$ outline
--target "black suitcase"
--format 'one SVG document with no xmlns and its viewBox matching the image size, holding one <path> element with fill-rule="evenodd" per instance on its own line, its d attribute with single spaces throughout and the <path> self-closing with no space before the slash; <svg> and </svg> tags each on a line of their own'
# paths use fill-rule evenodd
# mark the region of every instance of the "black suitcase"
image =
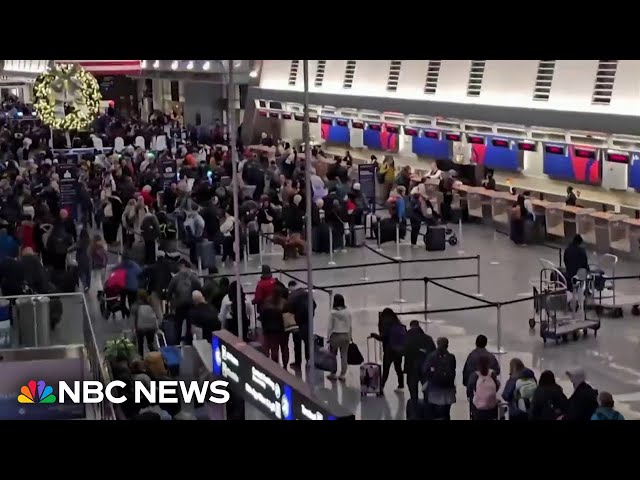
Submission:
<svg viewBox="0 0 640 480">
<path fill-rule="evenodd" d="M 428 420 L 427 412 L 427 408 L 425 403 L 423 399 L 418 399 L 417 404 L 417 408 L 414 409 L 414 404 L 410 398 L 406 404 L 406 420 Z"/>
<path fill-rule="evenodd" d="M 445 226 L 435 226 L 434 227 L 430 227 L 424 237 L 426 249 L 428 251 L 444 251 L 446 247 L 445 232 Z"/>
<path fill-rule="evenodd" d="M 313 230 L 313 251 L 317 253 L 329 253 L 329 239 L 330 231 L 328 225 L 324 223 L 317 225 Z"/>
<path fill-rule="evenodd" d="M 251 255 L 258 254 L 259 252 L 259 235 L 257 231 L 250 231 L 248 234 L 248 246 L 249 254 Z"/>
<path fill-rule="evenodd" d="M 389 218 L 384 218 L 379 223 L 380 227 L 379 231 L 380 233 L 380 243 L 395 242 L 396 238 L 396 223 L 393 219 Z M 378 233 L 377 229 L 374 232 L 377 238 Z"/>
</svg>

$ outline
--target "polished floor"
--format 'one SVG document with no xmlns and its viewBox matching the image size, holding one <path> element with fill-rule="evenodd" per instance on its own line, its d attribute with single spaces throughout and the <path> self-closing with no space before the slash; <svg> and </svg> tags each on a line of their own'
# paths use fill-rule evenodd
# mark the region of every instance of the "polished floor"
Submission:
<svg viewBox="0 0 640 480">
<path fill-rule="evenodd" d="M 424 311 L 424 284 L 420 278 L 476 274 L 478 260 L 459 258 L 480 255 L 480 297 L 498 303 L 529 296 L 540 273 L 540 257 L 557 262 L 558 250 L 542 246 L 518 247 L 488 226 L 464 224 L 461 243 L 442 252 L 428 252 L 424 249 L 401 244 L 402 277 L 417 279 L 403 282 L 401 295 L 405 303 L 396 303 L 400 296 L 398 282 L 370 285 L 365 281 L 398 280 L 398 266 L 392 264 L 346 269 L 340 267 L 365 263 L 378 264 L 388 261 L 366 247 L 335 252 L 333 269 L 313 272 L 313 284 L 320 288 L 332 287 L 333 293 L 341 293 L 352 311 L 354 339 L 366 356 L 366 339 L 377 327 L 377 312 L 388 306 L 400 312 Z M 553 342 L 544 345 L 537 331 L 529 328 L 527 320 L 533 316 L 533 301 L 502 307 L 501 348 L 507 352 L 499 355 L 503 373 L 500 379 L 505 383 L 510 358 L 518 357 L 538 374 L 551 368 L 568 395 L 573 390 L 564 372 L 576 364 L 585 368 L 589 382 L 597 389 L 610 391 L 615 397 L 617 408 L 628 418 L 640 418 L 640 318 L 626 313 L 624 318 L 602 318 L 602 326 L 596 339 L 592 336 L 557 345 Z M 486 309 L 430 314 L 423 326 L 434 339 L 441 336 L 449 337 L 451 352 L 456 355 L 458 366 L 458 399 L 452 410 L 453 419 L 467 419 L 468 409 L 461 382 L 461 369 L 477 335 L 484 334 L 489 337 L 490 349 L 497 350 L 496 310 L 492 307 Z M 358 368 L 350 367 L 346 383 L 331 382 L 317 373 L 314 385 L 319 396 L 333 395 L 359 419 L 404 419 L 408 391 L 396 392 L 397 380 L 392 371 L 383 397 L 360 398 Z M 465 298 L 430 284 L 428 291 L 429 310 L 481 305 L 475 298 Z M 92 300 L 92 310 L 99 343 L 132 327 L 121 321 L 106 322 L 97 315 L 97 307 Z M 318 306 L 314 321 L 315 333 L 326 336 L 330 294 L 316 288 L 315 297 Z M 263 256 L 263 262 L 277 269 L 305 269 L 305 258 L 283 262 L 279 253 Z M 477 278 L 441 280 L 444 285 L 471 294 L 477 293 Z M 640 294 L 637 281 L 618 281 L 617 294 Z M 637 274 L 640 264 L 620 260 L 617 275 Z M 241 263 L 241 271 L 259 272 L 260 258 L 256 255 Z M 328 267 L 329 255 L 316 254 L 311 258 L 314 268 Z M 252 292 L 259 277 L 255 275 L 242 277 L 244 291 Z M 394 258 L 398 252 L 394 243 L 383 245 L 383 253 Z M 424 314 L 401 316 L 406 324 L 413 318 L 424 322 Z M 410 263 L 414 260 L 452 258 L 442 262 Z M 306 272 L 290 273 L 300 279 L 307 281 Z M 221 271 L 231 274 L 231 265 L 227 265 Z M 291 278 L 281 275 L 285 284 Z M 367 241 L 375 249 L 375 241 Z"/>
<path fill-rule="evenodd" d="M 624 318 L 602 318 L 602 327 L 595 339 L 593 335 L 557 345 L 553 341 L 544 345 L 538 331 L 529 329 L 528 319 L 532 317 L 533 301 L 527 301 L 502 308 L 501 349 L 507 352 L 499 355 L 503 372 L 501 380 L 506 381 L 509 361 L 516 356 L 538 374 L 547 369 L 552 370 L 568 395 L 573 391 L 565 373 L 570 367 L 579 365 L 585 368 L 589 382 L 597 389 L 611 391 L 618 407 L 627 418 L 640 418 L 640 319 L 626 312 Z M 441 277 L 476 273 L 476 259 L 462 260 L 458 257 L 480 255 L 480 297 L 498 303 L 532 295 L 532 283 L 537 281 L 541 266 L 539 258 L 558 262 L 558 250 L 542 246 L 515 247 L 506 236 L 494 233 L 488 226 L 464 224 L 462 243 L 443 252 L 428 252 L 424 249 L 401 244 L 400 253 L 405 262 L 402 267 L 403 278 Z M 313 272 L 313 284 L 321 288 L 342 285 L 333 292 L 343 294 L 354 316 L 353 337 L 366 356 L 366 337 L 377 328 L 377 313 L 383 308 L 389 306 L 397 311 L 424 311 L 424 283 L 420 281 L 403 281 L 402 296 L 406 303 L 394 303 L 399 297 L 398 282 L 370 286 L 361 278 L 366 277 L 371 281 L 398 279 L 398 265 L 387 265 L 350 269 L 339 268 L 364 263 L 381 263 L 387 260 L 367 249 L 361 248 L 335 253 L 336 270 Z M 430 314 L 424 328 L 434 339 L 443 335 L 449 338 L 451 352 L 456 355 L 458 366 L 458 399 L 452 410 L 452 418 L 468 419 L 468 409 L 461 382 L 461 369 L 477 335 L 484 334 L 490 338 L 490 349 L 497 350 L 496 308 Z M 317 394 L 334 396 L 360 419 L 404 419 L 408 391 L 394 392 L 397 384 L 393 370 L 382 398 L 360 398 L 358 368 L 350 367 L 346 383 L 332 382 L 326 379 L 316 379 Z M 478 301 L 460 296 L 431 285 L 428 292 L 429 310 L 434 310 L 479 305 Z M 316 289 L 315 298 L 318 304 L 314 328 L 317 334 L 326 335 L 329 301 L 329 294 Z M 443 285 L 471 294 L 477 293 L 477 278 L 442 280 Z M 283 262 L 280 255 L 263 256 L 265 262 L 275 268 L 305 268 L 305 259 Z M 617 282 L 617 294 L 640 294 L 637 280 Z M 616 275 L 637 274 L 640 265 L 620 260 Z M 313 267 L 327 267 L 329 255 L 313 255 Z M 243 277 L 245 292 L 253 291 L 258 276 Z M 255 255 L 242 269 L 258 271 L 260 259 Z M 454 258 L 450 261 L 426 263 L 409 263 L 415 259 Z M 393 257 L 397 254 L 395 244 L 384 245 L 383 253 Z M 405 323 L 412 319 L 424 321 L 424 315 L 402 316 Z M 306 281 L 306 271 L 291 274 Z M 598 257 L 592 254 L 591 261 L 597 263 Z"/>
</svg>

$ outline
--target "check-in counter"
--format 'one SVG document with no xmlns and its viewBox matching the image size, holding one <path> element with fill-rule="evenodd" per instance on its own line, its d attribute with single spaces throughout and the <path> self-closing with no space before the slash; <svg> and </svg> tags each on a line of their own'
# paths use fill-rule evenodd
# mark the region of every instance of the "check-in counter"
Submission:
<svg viewBox="0 0 640 480">
<path fill-rule="evenodd" d="M 631 229 L 631 224 L 627 222 L 630 220 L 628 215 L 616 215 L 616 217 L 610 220 L 608 225 L 609 231 L 609 245 L 611 250 L 618 252 L 630 253 L 631 249 L 630 233 Z"/>
<path fill-rule="evenodd" d="M 495 224 L 507 226 L 508 227 L 510 223 L 510 211 L 517 199 L 517 197 L 507 192 L 503 192 L 487 190 L 486 192 L 490 199 L 491 203 L 492 219 Z"/>
<path fill-rule="evenodd" d="M 615 245 L 617 246 L 612 245 L 612 248 L 618 249 L 618 245 L 628 248 L 626 250 L 620 249 L 621 250 L 630 253 L 634 259 L 640 259 L 640 219 L 630 218 L 626 218 L 620 222 L 624 224 L 623 231 L 626 238 Z"/>
<path fill-rule="evenodd" d="M 603 253 L 608 253 L 613 246 L 612 243 L 625 237 L 623 229 L 620 229 L 621 221 L 629 217 L 625 215 L 617 214 L 613 212 L 597 212 L 597 211 L 585 216 L 587 218 L 579 217 L 579 221 L 585 224 L 589 228 L 593 230 L 588 239 L 580 232 L 586 242 L 596 247 L 596 251 Z M 582 224 L 579 224 L 579 231 L 582 230 Z"/>
<path fill-rule="evenodd" d="M 587 209 L 579 207 L 569 206 L 562 203 L 549 203 L 546 207 L 546 212 L 545 216 L 547 228 L 547 234 L 552 236 L 570 239 L 577 233 L 581 234 L 580 229 L 586 233 L 583 234 L 589 236 L 591 232 L 590 228 L 594 230 L 592 244 L 595 244 L 595 227 L 592 220 L 586 220 L 581 218 L 596 211 L 593 209 Z M 591 221 L 591 228 L 589 223 Z"/>
<path fill-rule="evenodd" d="M 483 205 L 490 205 L 491 201 L 485 192 L 489 192 L 482 187 L 475 187 L 464 185 L 459 185 L 456 189 L 460 192 L 466 193 L 467 206 L 469 215 L 469 217 L 477 218 L 481 220 L 483 219 Z"/>
</svg>

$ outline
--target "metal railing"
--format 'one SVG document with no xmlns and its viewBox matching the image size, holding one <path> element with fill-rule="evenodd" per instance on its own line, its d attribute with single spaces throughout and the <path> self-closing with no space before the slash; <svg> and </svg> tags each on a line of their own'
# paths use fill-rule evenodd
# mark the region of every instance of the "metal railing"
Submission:
<svg viewBox="0 0 640 480">
<path fill-rule="evenodd" d="M 21 337 L 20 327 L 25 325 L 18 319 L 16 303 L 26 300 L 31 299 L 34 306 L 33 315 L 33 330 L 33 345 L 18 345 L 13 341 L 10 350 L 20 350 L 26 347 L 58 347 L 80 343 L 79 338 L 77 342 L 72 339 L 58 340 L 49 338 L 48 341 L 42 342 L 42 339 L 48 337 L 38 330 L 50 327 L 41 322 L 50 320 L 50 318 L 44 319 L 38 316 L 36 305 L 43 298 L 63 298 L 79 300 L 79 304 L 82 314 L 82 333 L 84 350 L 90 373 L 90 379 L 99 381 L 104 385 L 108 384 L 112 379 L 97 341 L 96 335 L 92 324 L 90 311 L 84 294 L 80 292 L 68 293 L 36 294 L 8 296 L 0 296 L 0 300 L 10 301 L 14 306 L 12 334 Z M 91 418 L 101 420 L 116 420 L 113 404 L 105 400 L 99 404 L 91 405 L 95 408 Z M 64 305 L 61 323 L 72 318 L 75 312 L 64 312 Z M 49 304 L 49 315 L 51 315 L 51 304 Z M 58 328 L 63 328 L 60 324 Z M 46 344 L 42 346 L 41 342 Z"/>
</svg>

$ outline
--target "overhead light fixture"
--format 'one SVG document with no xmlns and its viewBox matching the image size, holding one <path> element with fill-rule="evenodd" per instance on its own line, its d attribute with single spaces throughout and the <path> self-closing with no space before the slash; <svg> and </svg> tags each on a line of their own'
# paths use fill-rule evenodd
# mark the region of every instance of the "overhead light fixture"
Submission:
<svg viewBox="0 0 640 480">
<path fill-rule="evenodd" d="M 154 69 L 158 69 L 160 65 L 160 64 L 159 60 L 155 60 L 154 64 L 153 62 L 153 67 Z"/>
<path fill-rule="evenodd" d="M 249 74 L 250 77 L 252 78 L 256 78 L 258 76 L 258 72 L 256 70 L 252 70 Z"/>
<path fill-rule="evenodd" d="M 147 68 L 147 61 L 145 60 L 144 59 L 141 63 L 141 68 Z"/>
<path fill-rule="evenodd" d="M 206 61 L 206 63 L 205 61 L 202 67 L 203 70 L 209 70 L 210 68 L 210 61 Z"/>
<path fill-rule="evenodd" d="M 186 67 L 188 70 L 192 70 L 194 66 L 194 62 L 193 61 L 189 61 Z"/>
<path fill-rule="evenodd" d="M 179 61 L 175 60 L 171 63 L 171 68 L 172 70 L 176 70 L 178 67 L 178 62 Z"/>
</svg>

